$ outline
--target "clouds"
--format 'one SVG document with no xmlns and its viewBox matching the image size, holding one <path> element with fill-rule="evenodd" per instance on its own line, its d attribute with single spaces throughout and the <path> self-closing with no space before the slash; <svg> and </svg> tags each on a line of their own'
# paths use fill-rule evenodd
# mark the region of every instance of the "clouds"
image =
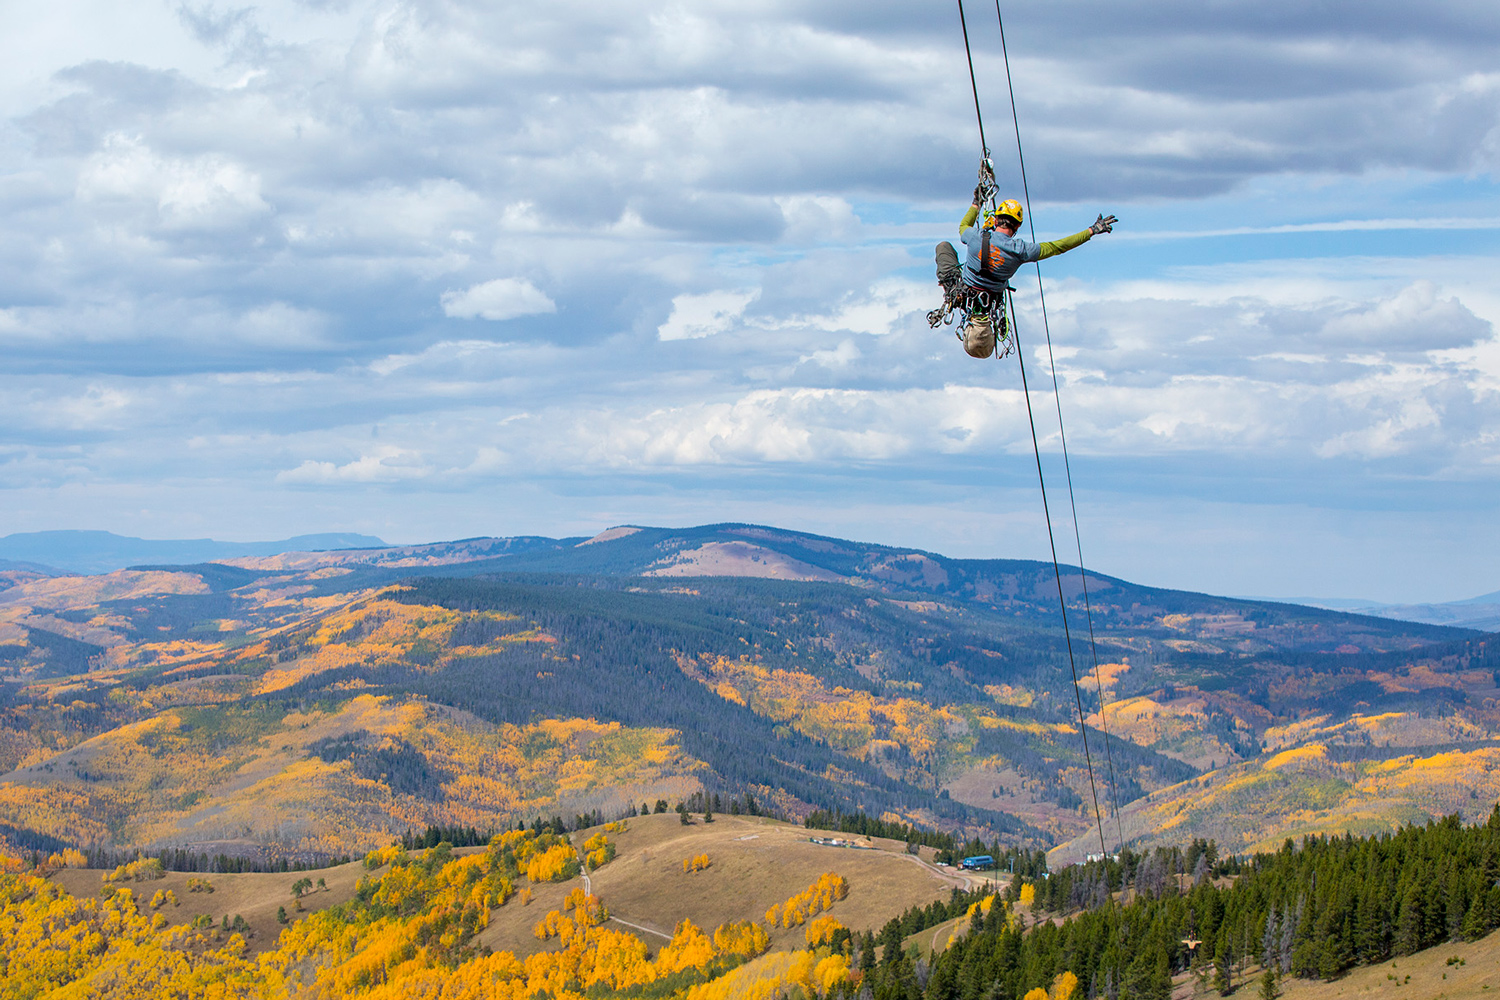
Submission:
<svg viewBox="0 0 1500 1000">
<path fill-rule="evenodd" d="M 219 73 L 203 73 L 197 52 L 168 70 L 117 59 L 60 66 L 54 81 L 66 92 L 17 119 L 32 148 L 11 165 L 71 179 L 27 220 L 81 266 L 114 272 L 133 304 L 182 277 L 172 266 L 187 257 L 204 270 L 203 285 L 339 314 L 377 351 L 405 329 L 471 317 L 435 308 L 444 294 L 524 269 L 532 282 L 587 279 L 588 329 L 656 329 L 660 304 L 704 289 L 693 268 L 715 267 L 714 246 L 791 250 L 859 237 L 859 222 L 848 196 L 905 202 L 952 197 L 972 168 L 972 129 L 953 24 L 891 12 L 854 17 L 815 5 L 508 5 L 367 2 L 329 11 L 273 3 L 253 13 L 201 5 L 181 8 L 181 26 L 225 63 Z M 1320 18 L 1267 18 L 1236 5 L 1181 12 L 1177 22 L 1092 4 L 1065 4 L 1068 33 L 1057 32 L 1056 15 L 1018 12 L 1016 55 L 1040 197 L 1097 199 L 1220 192 L 1257 174 L 1399 166 L 1482 170 L 1497 126 L 1494 86 L 1471 39 L 1491 29 L 1487 12 L 1450 10 L 1445 23 L 1469 23 L 1470 33 L 1334 23 Z M 995 72 L 993 26 L 974 25 L 983 67 Z M 45 283 L 50 274 L 18 265 L 10 286 Z M 686 266 L 662 272 L 665 258 L 686 256 Z"/>
<path fill-rule="evenodd" d="M 332 462 L 305 460 L 295 468 L 278 473 L 275 482 L 289 484 L 313 484 L 384 483 L 423 478 L 433 471 L 422 463 L 421 454 L 397 447 L 381 446 L 340 466 Z"/>
<path fill-rule="evenodd" d="M 699 294 L 684 294 L 673 297 L 671 315 L 657 330 L 659 340 L 666 341 L 703 338 L 727 331 L 735 325 L 749 303 L 758 297 L 758 291 L 717 291 Z"/>
<path fill-rule="evenodd" d="M 433 533 L 427 490 L 468 497 L 502 486 L 542 522 L 575 493 L 640 496 L 816 481 L 827 504 L 871 511 L 849 533 L 882 537 L 867 477 L 914 496 L 982 483 L 1030 449 L 1015 368 L 968 362 L 947 329 L 930 331 L 932 242 L 955 237 L 978 145 L 954 13 L 888 3 L 531 4 L 436 0 L 150 6 L 130 25 L 97 0 L 66 0 L 50 19 L 7 10 L 7 118 L 0 125 L 0 347 L 3 351 L 0 484 L 148 500 L 98 504 L 103 511 L 166 510 L 204 482 L 339 513 L 386 495 L 401 526 L 295 523 L 274 531 L 360 527 L 407 539 Z M 1383 0 L 1348 11 L 1261 3 L 1123 5 L 1070 0 L 1005 11 L 1033 195 L 1044 239 L 1119 205 L 1128 227 L 1047 265 L 1052 326 L 1074 448 L 1084 462 L 1131 462 L 1122 498 L 1309 489 L 1330 496 L 1350 469 L 1433 486 L 1500 470 L 1492 272 L 1500 249 L 1481 227 L 1499 214 L 1500 80 L 1492 66 L 1500 16 L 1486 5 L 1441 2 L 1418 17 Z M 1003 184 L 1016 189 L 994 21 L 969 24 Z M 1033 292 L 1021 291 L 1022 337 L 1041 345 Z M 718 517 L 722 502 L 682 500 L 685 520 Z M 508 531 L 479 508 L 460 533 Z M 609 516 L 650 521 L 651 500 Z M 1412 219 L 1449 218 L 1436 236 Z M 1219 234 L 1174 242 L 1168 229 Z M 1194 462 L 1227 471 L 1184 476 Z"/>
<path fill-rule="evenodd" d="M 556 303 L 525 278 L 500 278 L 474 285 L 463 291 L 445 291 L 441 297 L 444 312 L 447 316 L 466 319 L 479 318 L 495 321 L 501 321 L 522 316 L 556 312 Z"/>
<path fill-rule="evenodd" d="M 99 213 L 112 203 L 148 215 L 143 221 L 145 228 L 220 230 L 241 226 L 253 217 L 272 210 L 261 196 L 261 178 L 234 161 L 210 154 L 187 160 L 157 157 L 138 140 L 119 134 L 106 135 L 101 149 L 83 162 L 77 181 L 77 199 Z"/>
<path fill-rule="evenodd" d="M 430 481 L 456 487 L 511 476 L 593 477 L 605 470 L 754 468 L 763 463 L 828 471 L 876 462 L 890 479 L 925 475 L 929 460 L 945 456 L 977 462 L 1030 453 L 1024 403 L 1015 366 L 967 362 L 948 329 L 929 331 L 914 299 L 885 332 L 851 331 L 832 317 L 783 316 L 774 329 L 766 317 L 712 313 L 724 332 L 678 343 L 674 369 L 641 372 L 618 352 L 467 340 L 328 373 L 181 375 L 170 379 L 95 379 L 81 392 L 67 392 L 67 377 L 9 379 L 5 390 L 24 405 L 13 426 L 26 438 L 61 428 L 135 428 L 141 449 L 120 451 L 111 474 L 129 477 L 135 461 L 170 476 L 209 466 L 224 475 L 259 463 L 273 469 L 278 482 L 303 486 Z M 1279 301 L 1209 284 L 1170 297 L 1136 298 L 1131 285 L 1060 289 L 1052 321 L 1074 455 L 1135 461 L 1140 491 L 1150 491 L 1153 470 L 1196 455 L 1266 467 L 1329 458 L 1400 460 L 1407 473 L 1432 474 L 1496 462 L 1500 387 L 1476 350 L 1494 343 L 1491 328 L 1458 301 L 1419 281 L 1373 302 L 1344 297 L 1336 284 L 1308 290 L 1305 302 Z M 1056 445 L 1039 311 L 1024 303 L 1019 315 L 1044 444 Z M 208 450 L 188 457 L 169 443 L 188 426 Z M 743 360 L 779 356 L 781 365 L 747 370 Z"/>
<path fill-rule="evenodd" d="M 1372 305 L 1356 307 L 1330 319 L 1319 332 L 1321 341 L 1350 349 L 1369 348 L 1428 350 L 1470 346 L 1492 333 L 1490 325 L 1477 317 L 1455 297 L 1441 297 L 1431 281 L 1419 281 Z"/>
</svg>

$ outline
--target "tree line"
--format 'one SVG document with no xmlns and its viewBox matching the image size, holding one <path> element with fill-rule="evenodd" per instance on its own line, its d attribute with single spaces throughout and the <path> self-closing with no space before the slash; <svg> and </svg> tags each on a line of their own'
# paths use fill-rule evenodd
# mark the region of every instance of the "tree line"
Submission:
<svg viewBox="0 0 1500 1000">
<path fill-rule="evenodd" d="M 163 848 L 155 850 L 116 850 L 95 846 L 81 848 L 86 868 L 108 870 L 149 858 L 158 859 L 166 871 L 198 873 L 260 873 L 316 870 L 346 864 L 354 860 L 352 856 L 302 852 L 291 855 L 273 855 L 263 849 L 251 855 L 230 855 L 226 853 L 195 852 L 184 848 Z"/>
</svg>

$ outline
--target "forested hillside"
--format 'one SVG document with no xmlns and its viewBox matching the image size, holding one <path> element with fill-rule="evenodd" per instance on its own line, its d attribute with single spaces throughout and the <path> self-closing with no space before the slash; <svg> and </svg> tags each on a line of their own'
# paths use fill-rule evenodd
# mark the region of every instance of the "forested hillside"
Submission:
<svg viewBox="0 0 1500 1000">
<path fill-rule="evenodd" d="M 1275 997 L 1280 977 L 1335 979 L 1352 967 L 1409 955 L 1445 942 L 1481 939 L 1500 925 L 1500 810 L 1498 806 L 1485 824 L 1466 827 L 1455 818 L 1370 839 L 1315 838 L 1243 861 L 1216 858 L 1209 844 L 1122 856 L 1118 861 L 1067 869 L 1036 891 L 1033 918 L 1019 922 L 998 911 L 974 919 L 972 930 L 927 965 L 892 947 L 867 972 L 874 1000 L 959 1000 L 998 986 L 1000 996 L 1025 997 L 1039 990 L 1141 1000 L 1169 1000 L 1174 975 L 1191 970 L 1224 995 L 1255 977 L 1262 997 Z M 1046 914 L 1066 914 L 1080 906 L 1089 908 L 1060 922 L 1039 918 Z"/>
<path fill-rule="evenodd" d="M 537 816 L 621 813 L 639 800 L 749 796 L 792 818 L 819 809 L 863 812 L 1037 848 L 1069 842 L 1055 863 L 1100 849 L 1092 802 L 1097 785 L 1110 850 L 1119 829 L 1135 847 L 1213 835 L 1228 852 L 1275 846 L 1287 833 L 1374 832 L 1452 812 L 1477 819 L 1494 803 L 1500 736 L 1495 639 L 1485 635 L 1299 607 L 1158 590 L 1092 574 L 1087 608 L 1076 573 L 1065 581 L 1096 781 L 1090 785 L 1051 566 L 1015 561 L 968 561 L 739 524 L 683 530 L 617 529 L 591 540 L 477 539 L 426 546 L 300 554 L 77 577 L 15 571 L 0 596 L 0 813 L 0 830 L 17 846 L 43 836 L 108 847 L 193 845 L 323 856 L 359 851 L 424 825 L 500 825 Z M 1085 641 L 1091 612 L 1099 663 Z"/>
</svg>

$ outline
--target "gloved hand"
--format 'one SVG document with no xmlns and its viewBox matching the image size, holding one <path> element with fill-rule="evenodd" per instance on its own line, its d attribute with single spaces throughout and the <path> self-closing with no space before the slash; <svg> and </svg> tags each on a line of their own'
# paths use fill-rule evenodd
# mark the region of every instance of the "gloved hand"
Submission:
<svg viewBox="0 0 1500 1000">
<path fill-rule="evenodd" d="M 1094 235 L 1112 232 L 1113 225 L 1118 221 L 1116 217 L 1112 215 L 1106 216 L 1101 213 L 1094 223 L 1090 225 L 1089 230 Z"/>
<path fill-rule="evenodd" d="M 973 204 L 977 206 L 983 204 L 987 194 L 984 184 L 980 184 L 974 189 L 973 198 Z"/>
</svg>

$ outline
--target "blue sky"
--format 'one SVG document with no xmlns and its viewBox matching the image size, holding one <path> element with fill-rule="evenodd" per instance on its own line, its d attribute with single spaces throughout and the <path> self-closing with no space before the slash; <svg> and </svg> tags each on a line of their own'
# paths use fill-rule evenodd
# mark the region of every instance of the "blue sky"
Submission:
<svg viewBox="0 0 1500 1000">
<path fill-rule="evenodd" d="M 979 148 L 955 9 L 943 4 L 779 2 L 494 3 L 283 0 L 255 5 L 65 0 L 0 9 L 0 351 L 1 532 L 93 527 L 149 537 L 263 538 L 346 529 L 406 542 L 486 534 L 585 534 L 617 523 L 684 524 L 743 519 L 969 556 L 1044 557 L 1047 551 L 1016 361 L 977 363 L 922 318 L 937 300 L 930 259 L 968 202 Z M 1063 0 L 1007 6 L 1007 26 L 1037 230 L 1043 238 L 1078 230 L 1102 210 L 1120 216 L 1118 231 L 1043 266 L 1086 557 L 1092 567 L 1143 582 L 1236 594 L 1445 601 L 1500 589 L 1500 286 L 1500 71 L 1500 9 L 1491 4 L 1109 3 Z M 981 96 L 1002 187 L 1020 194 L 992 8 L 969 5 Z M 1018 297 L 1033 387 L 1050 384 L 1032 275 Z M 1055 501 L 1062 485 L 1052 400 L 1034 395 Z"/>
</svg>

